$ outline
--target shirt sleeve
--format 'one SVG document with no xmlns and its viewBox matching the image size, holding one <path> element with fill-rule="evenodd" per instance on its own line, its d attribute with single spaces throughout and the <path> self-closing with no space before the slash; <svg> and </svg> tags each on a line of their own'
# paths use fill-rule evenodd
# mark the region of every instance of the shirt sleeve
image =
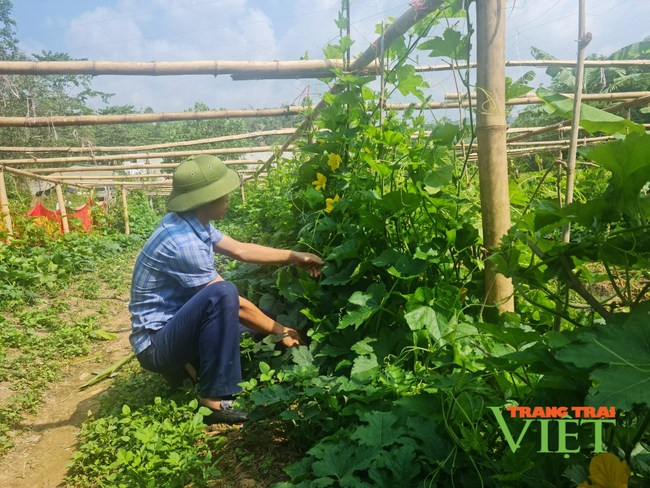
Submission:
<svg viewBox="0 0 650 488">
<path fill-rule="evenodd" d="M 214 267 L 214 254 L 208 246 L 187 246 L 178 246 L 171 254 L 167 262 L 166 273 L 174 278 L 185 288 L 195 288 L 206 284 L 217 278 L 218 274 Z"/>
<path fill-rule="evenodd" d="M 219 230 L 212 226 L 212 224 L 209 224 L 210 237 L 213 245 L 217 243 L 222 239 L 224 234 Z"/>
</svg>

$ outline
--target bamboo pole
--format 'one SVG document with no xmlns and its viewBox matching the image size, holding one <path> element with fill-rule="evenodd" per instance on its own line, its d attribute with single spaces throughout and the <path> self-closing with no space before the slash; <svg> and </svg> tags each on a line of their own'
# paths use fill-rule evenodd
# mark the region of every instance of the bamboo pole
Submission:
<svg viewBox="0 0 650 488">
<path fill-rule="evenodd" d="M 113 115 L 63 116 L 24 118 L 26 117 L 0 117 L 0 127 L 20 127 L 33 128 L 59 126 L 86 126 L 142 123 L 165 122 L 183 120 L 204 120 L 251 117 L 268 117 L 297 115 L 309 110 L 315 111 L 318 106 L 323 106 L 319 105 L 310 107 L 296 106 L 290 106 L 283 109 L 241 110 L 193 112 L 180 112 L 141 114 Z M 455 109 L 461 107 L 467 108 L 471 106 L 468 100 L 461 103 L 457 102 L 435 102 L 411 104 L 385 104 L 385 110 L 403 111 L 412 107 L 417 110 L 424 109 L 436 110 L 441 109 Z M 526 96 L 511 99 L 506 102 L 507 106 L 538 104 L 545 103 L 540 99 Z M 593 101 L 601 100 L 602 95 L 593 93 Z M 291 136 L 292 143 L 303 130 L 294 132 L 295 136 Z M 617 99 L 605 94 L 603 100 Z M 636 100 L 646 100 L 645 96 Z M 630 96 L 622 99 L 633 98 Z M 434 2 L 439 0 L 428 0 Z M 633 99 L 630 103 L 637 101 Z M 313 113 L 310 117 L 315 117 Z M 314 120 L 309 118 L 305 120 Z"/>
<path fill-rule="evenodd" d="M 62 224 L 63 229 L 63 233 L 66 234 L 70 232 L 69 227 L 67 216 L 67 212 L 63 195 L 61 183 L 56 183 L 55 188 Z"/>
<path fill-rule="evenodd" d="M 506 143 L 505 80 L 505 0 L 476 0 L 477 48 L 478 67 L 477 72 L 477 106 L 485 109 L 477 110 L 477 128 L 481 206 L 483 225 L 483 242 L 489 253 L 500 244 L 501 239 L 508 231 L 511 225 L 510 213 Z M 486 301 L 487 305 L 496 305 L 500 312 L 514 311 L 514 292 L 511 280 L 493 271 L 494 266 L 491 261 L 485 261 Z"/>
<path fill-rule="evenodd" d="M 73 167 L 62 167 L 46 168 L 30 169 L 30 173 L 37 174 L 52 173 L 56 172 L 60 173 L 71 172 L 115 171 L 143 169 L 174 169 L 180 165 L 180 163 L 171 163 L 169 164 L 143 164 L 121 165 L 115 165 L 87 166 L 81 167 L 77 166 Z M 223 161 L 226 166 L 243 165 L 260 165 L 264 162 L 260 160 L 228 160 Z"/>
<path fill-rule="evenodd" d="M 14 147 L 6 146 L 0 147 L 0 152 L 25 152 L 29 153 L 48 152 L 87 153 L 92 154 L 102 152 L 134 152 L 154 150 L 176 147 L 181 147 L 226 142 L 261 137 L 279 135 L 287 135 L 294 132 L 296 128 L 281 129 L 255 132 L 195 140 L 137 146 L 113 146 L 81 147 Z"/>
<path fill-rule="evenodd" d="M 178 112 L 143 114 L 101 115 L 73 116 L 33 117 L 29 118 L 21 117 L 0 117 L 0 127 L 51 127 L 104 125 L 162 122 L 196 120 L 207 120 L 256 117 L 285 116 L 297 115 L 305 111 L 305 107 L 289 107 L 280 109 L 238 110 L 228 110 L 193 112 Z"/>
<path fill-rule="evenodd" d="M 276 61 L 215 61 L 157 62 L 71 61 L 0 61 L 0 72 L 7 75 L 83 75 L 100 76 L 104 75 L 141 76 L 208 75 L 218 76 L 230 74 L 233 80 L 309 78 L 333 78 L 332 69 L 346 70 L 345 60 L 332 59 L 327 60 Z M 509 67 L 576 67 L 576 61 L 568 60 L 523 60 L 521 61 L 507 61 L 504 66 Z M 592 60 L 585 63 L 585 67 L 625 68 L 639 66 L 650 66 L 650 60 Z M 452 67 L 448 65 L 416 66 L 416 72 L 448 71 Z M 359 70 L 370 75 L 377 74 L 372 70 Z M 459 64 L 458 69 L 467 69 L 466 64 Z M 475 68 L 477 63 L 470 63 L 470 68 Z"/>
<path fill-rule="evenodd" d="M 444 0 L 423 0 L 417 4 L 417 9 L 413 7 L 409 9 L 391 24 L 389 28 L 385 31 L 381 39 L 375 40 L 354 62 L 350 67 L 350 72 L 356 72 L 364 69 L 378 56 L 378 47 L 381 41 L 384 43 L 385 48 L 389 48 L 396 39 L 403 36 L 415 23 L 425 17 L 430 13 L 438 9 Z M 313 120 L 329 105 L 323 98 L 314 109 L 313 112 L 306 117 L 294 133 L 287 140 L 277 153 L 281 153 L 306 129 L 311 125 Z M 276 159 L 277 154 L 273 154 L 258 171 L 257 176 L 263 171 L 268 169 L 269 165 Z M 344 90 L 345 86 L 340 84 L 332 87 L 327 93 L 333 95 L 337 94 Z"/>
<path fill-rule="evenodd" d="M 187 157 L 197 155 L 203 155 L 240 154 L 266 152 L 270 152 L 274 150 L 274 146 L 250 146 L 252 147 L 234 148 L 224 148 L 201 150 L 175 151 L 170 152 L 118 154 L 111 155 L 95 156 L 90 155 L 86 156 L 46 158 L 16 159 L 0 159 L 0 165 L 53 164 L 86 162 L 119 161 L 156 158 L 164 158 Z M 291 145 L 284 150 L 287 152 L 294 150 L 295 146 Z M 147 163 L 149 169 L 152 166 Z"/>
<path fill-rule="evenodd" d="M 509 142 L 515 142 L 563 128 L 571 125 L 571 120 L 564 120 L 564 121 L 545 127 L 540 128 L 508 139 Z M 627 102 L 615 105 L 604 109 L 605 112 L 613 113 L 627 109 L 643 105 L 650 103 L 650 96 L 646 96 Z"/>
<path fill-rule="evenodd" d="M 127 191 L 124 185 L 123 187 L 122 185 L 121 190 L 123 209 L 125 228 L 125 234 L 128 235 L 130 234 L 130 230 L 128 210 L 127 199 Z"/>
<path fill-rule="evenodd" d="M 17 169 L 12 167 L 2 166 L 3 170 L 9 173 L 25 177 L 48 182 L 56 185 L 61 182 L 56 179 L 45 176 L 38 175 L 31 172 L 26 171 Z M 76 184 L 72 184 L 72 183 L 68 185 L 79 188 L 89 189 L 88 185 Z"/>
<path fill-rule="evenodd" d="M 577 65 L 575 80 L 575 93 L 573 107 L 570 141 L 567 165 L 566 170 L 566 188 L 565 201 L 567 206 L 572 203 L 574 190 L 578 135 L 581 111 L 581 104 L 584 75 L 585 50 L 591 39 L 591 33 L 587 34 L 586 27 L 585 0 L 579 0 L 579 25 Z M 571 224 L 567 223 L 562 229 L 562 238 L 563 242 L 568 243 L 570 239 Z M 554 328 L 558 333 L 560 328 L 560 322 L 559 320 Z"/>
<path fill-rule="evenodd" d="M 0 215 L 2 215 L 4 226 L 8 234 L 7 243 L 11 243 L 11 237 L 13 234 L 13 229 L 9 206 L 8 198 L 6 191 L 6 183 L 5 179 L 4 168 L 0 165 Z"/>
<path fill-rule="evenodd" d="M 596 93 L 582 95 L 582 101 L 613 101 L 634 99 L 650 95 L 650 91 L 637 91 L 635 92 Z M 533 92 L 512 99 L 506 103 L 515 100 L 525 101 L 526 99 L 535 100 L 531 103 L 545 103 Z M 456 101 L 460 99 L 467 100 L 467 93 L 445 93 L 445 100 L 449 100 Z M 574 94 L 562 93 L 562 95 L 568 98 L 574 98 Z M 472 99 L 475 100 L 477 95 L 476 93 L 472 93 Z"/>
</svg>

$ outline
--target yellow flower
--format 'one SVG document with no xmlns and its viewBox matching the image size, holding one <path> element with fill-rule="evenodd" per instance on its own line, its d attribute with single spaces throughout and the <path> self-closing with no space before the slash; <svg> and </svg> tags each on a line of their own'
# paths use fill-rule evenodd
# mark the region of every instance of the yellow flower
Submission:
<svg viewBox="0 0 650 488">
<path fill-rule="evenodd" d="M 339 155 L 335 154 L 330 154 L 328 162 L 328 164 L 331 168 L 332 171 L 334 171 L 340 166 L 341 158 Z"/>
<path fill-rule="evenodd" d="M 326 185 L 327 179 L 325 176 L 320 173 L 317 173 L 317 180 L 313 181 L 312 183 L 317 191 L 318 190 L 325 189 Z"/>
<path fill-rule="evenodd" d="M 621 461 L 617 456 L 611 453 L 603 453 L 597 455 L 591 460 L 589 468 L 591 482 L 595 484 L 590 484 L 586 481 L 580 484 L 577 488 L 628 488 L 628 481 L 631 474 L 630 469 L 625 460 Z"/>
<path fill-rule="evenodd" d="M 326 200 L 326 206 L 325 210 L 328 214 L 329 213 L 334 209 L 334 205 L 333 204 L 338 202 L 339 201 L 339 197 L 337 194 L 334 199 L 328 198 Z"/>
</svg>

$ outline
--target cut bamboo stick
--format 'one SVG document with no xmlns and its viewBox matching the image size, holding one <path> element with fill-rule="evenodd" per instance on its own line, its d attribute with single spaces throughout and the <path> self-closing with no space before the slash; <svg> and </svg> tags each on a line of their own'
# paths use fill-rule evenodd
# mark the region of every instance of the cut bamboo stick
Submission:
<svg viewBox="0 0 650 488">
<path fill-rule="evenodd" d="M 6 185 L 4 169 L 1 165 L 0 167 L 0 214 L 3 220 L 5 229 L 10 236 L 13 234 L 13 230 L 11 217 L 10 212 L 8 199 L 6 191 Z M 7 240 L 8 244 L 12 239 L 8 236 Z"/>
<path fill-rule="evenodd" d="M 159 158 L 164 158 L 187 157 L 197 155 L 203 155 L 240 154 L 266 152 L 272 152 L 275 148 L 272 146 L 250 146 L 252 147 L 234 148 L 224 148 L 200 150 L 177 151 L 152 153 L 148 152 L 144 153 L 119 154 L 111 155 L 94 156 L 90 155 L 86 156 L 45 158 L 17 159 L 0 159 L 0 165 L 54 164 L 87 162 L 120 161 Z M 286 152 L 293 151 L 296 147 L 292 145 L 286 148 Z"/>
<path fill-rule="evenodd" d="M 127 197 L 127 191 L 126 189 L 123 185 L 121 188 L 122 201 L 123 205 L 123 209 L 125 228 L 125 234 L 128 235 L 130 234 L 130 230 L 128 210 Z"/>
<path fill-rule="evenodd" d="M 106 146 L 74 147 L 14 147 L 8 146 L 0 147 L 0 152 L 25 152 L 29 153 L 52 152 L 81 153 L 86 153 L 91 154 L 105 152 L 136 152 L 199 145 L 233 141 L 261 137 L 280 135 L 287 135 L 294 132 L 296 128 L 286 128 L 276 130 L 262 131 L 203 139 L 137 146 Z"/>
<path fill-rule="evenodd" d="M 57 183 L 55 186 L 56 195 L 60 213 L 61 221 L 62 221 L 63 233 L 66 234 L 70 232 L 68 223 L 66 207 L 64 197 L 63 199 L 62 187 L 60 183 Z"/>
</svg>

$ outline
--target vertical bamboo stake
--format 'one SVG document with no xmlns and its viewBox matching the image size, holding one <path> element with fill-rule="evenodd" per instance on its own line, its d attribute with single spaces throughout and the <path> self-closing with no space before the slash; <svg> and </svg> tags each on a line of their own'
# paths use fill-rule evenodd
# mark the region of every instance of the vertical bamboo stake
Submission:
<svg viewBox="0 0 650 488">
<path fill-rule="evenodd" d="M 13 234 L 13 230 L 11 217 L 9 208 L 8 203 L 8 199 L 7 195 L 6 190 L 4 167 L 0 167 L 0 213 L 3 219 L 5 228 L 10 236 Z M 12 240 L 9 236 L 7 239 L 8 244 Z"/>
<path fill-rule="evenodd" d="M 381 28 L 380 57 L 379 55 L 380 63 L 380 128 L 383 133 L 384 114 L 385 102 L 385 87 L 384 70 L 385 66 L 384 53 L 384 38 L 385 26 L 386 22 L 383 19 Z"/>
<path fill-rule="evenodd" d="M 125 234 L 129 235 L 130 233 L 129 217 L 128 213 L 127 200 L 127 191 L 125 187 L 121 185 L 121 188 L 123 208 L 125 227 Z"/>
<path fill-rule="evenodd" d="M 579 0 L 579 22 L 578 53 L 577 66 L 575 78 L 575 90 L 572 119 L 569 149 L 566 172 L 567 176 L 566 185 L 566 195 L 565 199 L 566 205 L 572 204 L 573 199 L 578 135 L 581 109 L 582 89 L 584 74 L 585 49 L 591 40 L 591 33 L 586 34 L 585 4 L 585 0 Z M 570 223 L 562 227 L 562 236 L 563 242 L 570 242 Z"/>
<path fill-rule="evenodd" d="M 89 200 L 91 201 L 91 205 L 93 200 L 94 194 L 94 188 L 92 188 L 90 189 Z"/>
<path fill-rule="evenodd" d="M 246 199 L 245 200 L 244 184 L 243 177 L 241 173 L 239 174 L 240 180 L 240 186 L 241 192 L 242 204 L 245 205 Z"/>
<path fill-rule="evenodd" d="M 61 184 L 56 184 L 55 189 L 61 217 L 64 235 L 70 232 L 69 227 L 67 216 L 67 213 L 65 205 L 65 201 L 63 195 L 62 188 Z"/>
<path fill-rule="evenodd" d="M 476 5 L 477 29 L 477 128 L 479 173 L 484 246 L 489 250 L 496 247 L 511 226 L 509 196 L 506 138 L 505 87 L 505 0 L 477 0 Z M 493 264 L 489 261 L 485 261 L 486 301 L 487 305 L 496 305 L 500 312 L 514 311 L 513 285 L 511 280 L 493 271 Z"/>
</svg>

